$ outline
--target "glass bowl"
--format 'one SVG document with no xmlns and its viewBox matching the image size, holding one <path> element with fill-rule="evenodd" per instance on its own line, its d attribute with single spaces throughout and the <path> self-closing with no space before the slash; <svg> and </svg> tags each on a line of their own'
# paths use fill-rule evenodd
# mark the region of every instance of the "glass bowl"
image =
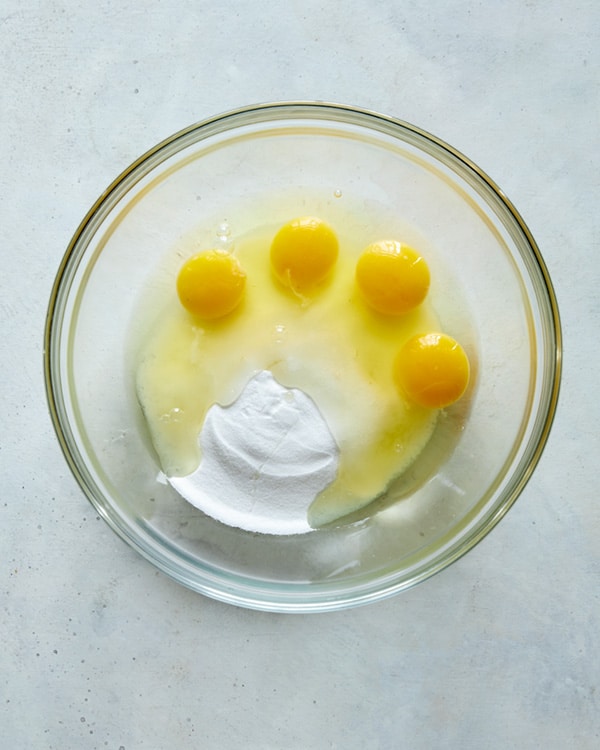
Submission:
<svg viewBox="0 0 600 750">
<path fill-rule="evenodd" d="M 232 604 L 270 611 L 299 612 L 334 610 L 380 600 L 427 579 L 466 553 L 496 525 L 515 501 L 531 475 L 547 439 L 558 397 L 561 349 L 559 317 L 553 289 L 540 252 L 521 217 L 500 190 L 477 166 L 441 140 L 407 123 L 371 112 L 325 103 L 285 102 L 243 108 L 196 124 L 166 139 L 131 165 L 99 198 L 77 229 L 59 268 L 50 301 L 45 334 L 45 372 L 49 405 L 58 438 L 75 477 L 100 516 L 133 548 L 173 579 L 198 592 Z M 165 481 L 149 440 L 134 390 L 135 342 L 144 325 L 139 298 L 155 294 L 157 310 L 173 284 L 178 243 L 195 232 L 211 232 L 225 221 L 232 228 L 277 223 L 307 213 L 347 225 L 347 231 L 367 233 L 372 216 L 385 223 L 386 233 L 412 237 L 427 244 L 432 274 L 432 296 L 444 329 L 465 339 L 473 363 L 473 385 L 466 398 L 443 414 L 442 425 L 414 466 L 365 512 L 306 534 L 279 536 L 249 532 L 222 524 L 188 504 Z"/>
</svg>

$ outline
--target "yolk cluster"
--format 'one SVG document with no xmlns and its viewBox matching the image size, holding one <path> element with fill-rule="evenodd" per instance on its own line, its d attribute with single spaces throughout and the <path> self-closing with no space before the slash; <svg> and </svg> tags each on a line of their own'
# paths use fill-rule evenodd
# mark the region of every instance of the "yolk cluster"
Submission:
<svg viewBox="0 0 600 750">
<path fill-rule="evenodd" d="M 468 385 L 470 374 L 469 359 L 459 343 L 445 333 L 425 332 L 408 340 L 398 353 L 394 362 L 392 377 L 399 391 L 415 403 L 428 408 L 437 409 L 450 405 L 463 395 Z M 376 315 L 399 316 L 411 311 L 424 301 L 430 287 L 430 273 L 427 263 L 418 252 L 397 240 L 384 240 L 369 245 L 358 259 L 355 272 L 356 285 L 365 303 Z M 270 264 L 276 279 L 286 288 L 298 295 L 311 294 L 330 275 L 338 257 L 338 240 L 332 228 L 316 217 L 301 217 L 288 222 L 275 234 L 270 249 Z M 209 320 L 224 317 L 237 308 L 244 296 L 246 276 L 233 254 L 210 249 L 191 258 L 181 268 L 177 281 L 177 290 L 182 305 L 194 315 Z"/>
</svg>

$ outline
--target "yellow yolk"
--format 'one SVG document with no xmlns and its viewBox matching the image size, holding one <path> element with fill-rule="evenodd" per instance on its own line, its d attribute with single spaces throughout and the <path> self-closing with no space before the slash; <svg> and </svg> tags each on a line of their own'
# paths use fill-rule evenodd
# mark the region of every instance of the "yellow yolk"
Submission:
<svg viewBox="0 0 600 750">
<path fill-rule="evenodd" d="M 334 232 L 326 223 L 315 217 L 302 217 L 290 221 L 279 230 L 272 241 L 270 255 L 272 268 L 279 281 L 293 291 L 301 293 L 309 291 L 328 276 L 338 258 L 338 241 Z"/>
<path fill-rule="evenodd" d="M 458 400 L 464 393 L 468 385 L 470 374 L 469 361 L 466 354 L 457 341 L 445 334 L 432 332 L 415 336 L 409 339 L 400 351 L 394 363 L 394 378 L 400 390 L 412 401 L 422 406 L 437 409 L 445 407 Z"/>
<path fill-rule="evenodd" d="M 430 281 L 430 273 L 426 262 L 415 250 L 400 242 L 391 239 L 370 244 L 359 258 L 356 268 L 356 282 L 365 300 L 375 311 L 387 315 L 397 315 L 405 313 L 413 309 L 423 302 L 428 292 Z"/>
<path fill-rule="evenodd" d="M 230 313 L 240 304 L 245 289 L 246 275 L 235 258 L 230 254 L 217 250 L 210 250 L 191 257 L 182 267 L 177 278 L 177 291 L 181 304 L 192 314 L 205 319 L 218 319 Z"/>
</svg>

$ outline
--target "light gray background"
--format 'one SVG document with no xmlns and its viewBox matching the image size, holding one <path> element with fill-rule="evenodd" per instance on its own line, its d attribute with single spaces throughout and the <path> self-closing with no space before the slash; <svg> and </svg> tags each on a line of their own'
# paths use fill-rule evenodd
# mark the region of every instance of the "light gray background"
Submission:
<svg viewBox="0 0 600 750">
<path fill-rule="evenodd" d="M 598 327 L 600 3 L 549 0 L 478 2 L 373 0 L 317 1 L 98 0 L 3 0 L 0 12 L 0 313 L 1 317 L 0 552 L 0 746 L 11 749 L 312 748 L 590 749 L 600 747 L 599 625 L 600 515 L 596 477 L 598 464 Z M 551 438 L 538 469 L 516 506 L 486 540 L 454 566 L 417 588 L 380 604 L 334 614 L 302 616 L 260 614 L 213 602 L 176 585 L 127 548 L 96 515 L 70 475 L 56 443 L 46 409 L 42 372 L 42 332 L 47 301 L 56 268 L 80 219 L 108 183 L 136 157 L 172 132 L 210 115 L 245 104 L 291 98 L 331 100 L 371 108 L 412 122 L 448 141 L 479 164 L 516 204 L 538 241 L 555 282 L 565 333 L 565 368 L 560 405 Z"/>
</svg>

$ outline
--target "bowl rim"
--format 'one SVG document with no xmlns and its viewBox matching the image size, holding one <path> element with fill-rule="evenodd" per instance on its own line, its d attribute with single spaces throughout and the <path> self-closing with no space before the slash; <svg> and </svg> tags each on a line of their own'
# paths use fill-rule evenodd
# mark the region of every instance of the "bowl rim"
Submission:
<svg viewBox="0 0 600 750">
<path fill-rule="evenodd" d="M 440 138 L 404 120 L 361 107 L 320 100 L 290 100 L 252 104 L 225 111 L 196 122 L 170 135 L 146 151 L 121 172 L 95 200 L 76 229 L 59 264 L 50 294 L 44 326 L 43 367 L 46 398 L 54 431 L 65 459 L 76 481 L 96 511 L 119 537 L 165 574 L 188 588 L 220 601 L 256 610 L 299 613 L 332 611 L 361 605 L 388 598 L 429 578 L 451 565 L 472 549 L 495 527 L 517 500 L 534 472 L 545 448 L 557 410 L 562 374 L 562 331 L 557 299 L 547 266 L 532 233 L 514 205 L 494 181 L 472 160 Z M 56 386 L 53 359 L 57 318 L 57 305 L 63 285 L 76 256 L 80 240 L 102 207 L 110 200 L 121 185 L 157 155 L 193 133 L 220 126 L 225 130 L 228 121 L 236 122 L 240 117 L 252 115 L 264 122 L 272 121 L 274 113 L 287 113 L 307 119 L 312 114 L 328 120 L 327 114 L 335 112 L 343 117 L 358 116 L 364 120 L 363 125 L 369 129 L 369 122 L 410 133 L 444 151 L 470 172 L 491 191 L 521 231 L 540 276 L 549 311 L 554 355 L 549 361 L 551 365 L 551 382 L 542 426 L 535 446 L 519 479 L 501 504 L 486 519 L 448 549 L 424 570 L 419 570 L 407 580 L 381 585 L 382 576 L 372 579 L 370 585 L 357 590 L 344 590 L 344 595 L 333 598 L 326 591 L 320 596 L 293 595 L 286 597 L 275 587 L 275 597 L 264 594 L 271 587 L 237 587 L 217 586 L 206 578 L 200 583 L 186 575 L 184 565 L 175 570 L 165 557 L 158 558 L 125 526 L 108 513 L 93 492 L 69 446 L 67 425 L 63 424 L 60 405 L 62 399 Z"/>
</svg>

